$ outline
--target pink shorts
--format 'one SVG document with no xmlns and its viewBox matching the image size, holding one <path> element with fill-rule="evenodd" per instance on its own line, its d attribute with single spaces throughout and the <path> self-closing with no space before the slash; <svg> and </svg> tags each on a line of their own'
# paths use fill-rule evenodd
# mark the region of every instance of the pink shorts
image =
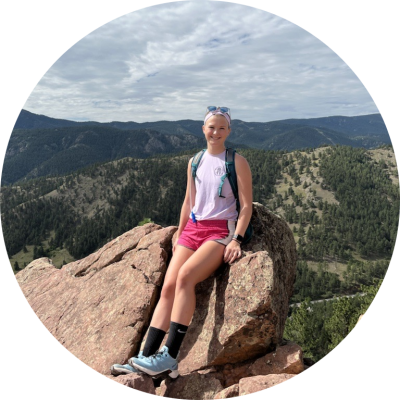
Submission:
<svg viewBox="0 0 400 400">
<path fill-rule="evenodd" d="M 235 229 L 235 221 L 219 220 L 208 220 L 198 221 L 195 223 L 190 219 L 189 219 L 181 235 L 178 240 L 177 244 L 186 247 L 195 251 L 204 243 L 208 241 L 215 241 L 226 246 L 232 239 Z"/>
</svg>

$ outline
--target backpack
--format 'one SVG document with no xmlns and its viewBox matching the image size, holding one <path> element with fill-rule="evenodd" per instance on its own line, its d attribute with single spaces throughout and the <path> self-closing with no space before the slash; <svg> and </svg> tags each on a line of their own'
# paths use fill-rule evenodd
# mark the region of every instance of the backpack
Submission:
<svg viewBox="0 0 400 400">
<path fill-rule="evenodd" d="M 225 197 L 221 195 L 222 191 L 223 184 L 226 178 L 228 178 L 230 184 L 236 201 L 236 207 L 239 216 L 240 210 L 240 205 L 238 191 L 237 176 L 235 166 L 235 156 L 236 150 L 231 148 L 227 148 L 225 154 L 225 159 L 226 173 L 221 178 L 221 182 L 219 187 L 218 192 L 219 197 Z M 207 149 L 203 149 L 194 156 L 192 162 L 191 166 L 192 176 L 195 179 L 198 166 L 203 155 L 206 150 Z M 245 244 L 249 242 L 252 236 L 253 232 L 253 227 L 250 221 L 249 224 L 243 237 L 245 237 L 241 244 Z"/>
</svg>

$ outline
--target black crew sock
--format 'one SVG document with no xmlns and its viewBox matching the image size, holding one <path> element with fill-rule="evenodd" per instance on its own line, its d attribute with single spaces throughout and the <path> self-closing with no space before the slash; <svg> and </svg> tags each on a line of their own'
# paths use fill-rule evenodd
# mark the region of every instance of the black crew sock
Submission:
<svg viewBox="0 0 400 400">
<path fill-rule="evenodd" d="M 177 323 L 171 321 L 169 333 L 167 341 L 165 345 L 168 347 L 168 353 L 172 358 L 176 359 L 180 348 L 188 328 L 187 326 Z"/>
<path fill-rule="evenodd" d="M 165 336 L 166 332 L 160 329 L 153 327 L 149 326 L 148 334 L 143 351 L 143 356 L 147 357 L 154 354 L 159 348 Z"/>
</svg>

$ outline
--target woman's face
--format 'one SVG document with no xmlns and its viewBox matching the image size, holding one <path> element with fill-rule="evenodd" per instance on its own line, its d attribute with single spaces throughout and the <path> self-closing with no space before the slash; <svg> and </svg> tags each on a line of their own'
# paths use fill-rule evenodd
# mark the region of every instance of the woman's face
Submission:
<svg viewBox="0 0 400 400">
<path fill-rule="evenodd" d="M 214 147 L 219 147 L 219 146 L 223 147 L 226 139 L 230 133 L 231 129 L 229 127 L 228 122 L 224 116 L 216 114 L 209 118 L 203 126 L 203 131 L 208 144 Z"/>
</svg>

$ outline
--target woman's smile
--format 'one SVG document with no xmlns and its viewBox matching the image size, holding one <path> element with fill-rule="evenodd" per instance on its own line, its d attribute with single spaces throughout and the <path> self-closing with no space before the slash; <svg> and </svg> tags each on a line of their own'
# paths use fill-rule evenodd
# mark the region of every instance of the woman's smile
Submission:
<svg viewBox="0 0 400 400">
<path fill-rule="evenodd" d="M 223 147 L 226 139 L 229 135 L 230 131 L 231 131 L 227 121 L 223 116 L 219 115 L 215 115 L 208 119 L 203 127 L 203 131 L 206 139 L 209 145 L 215 145 Z"/>
</svg>

